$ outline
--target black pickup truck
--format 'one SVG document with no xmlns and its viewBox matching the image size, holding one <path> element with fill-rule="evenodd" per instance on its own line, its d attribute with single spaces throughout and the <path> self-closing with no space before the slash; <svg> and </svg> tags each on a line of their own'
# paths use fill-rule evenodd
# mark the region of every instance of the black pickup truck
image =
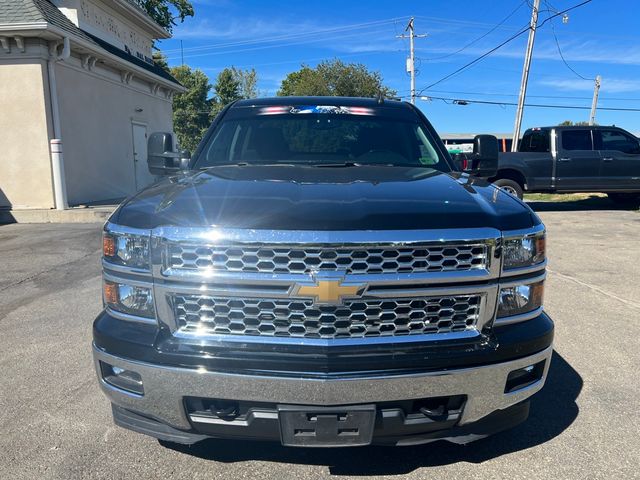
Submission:
<svg viewBox="0 0 640 480">
<path fill-rule="evenodd" d="M 164 178 L 124 202 L 105 224 L 103 248 L 103 310 L 95 321 L 93 350 L 99 383 L 111 402 L 116 424 L 173 443 L 190 444 L 209 437 L 275 440 L 289 446 L 323 447 L 371 444 L 412 445 L 443 439 L 463 444 L 516 425 L 528 418 L 529 398 L 543 387 L 552 357 L 553 323 L 542 308 L 546 261 L 544 224 L 526 204 L 482 179 L 456 170 L 443 144 L 424 115 L 410 103 L 359 98 L 283 97 L 237 101 L 218 115 L 193 156 L 176 152 L 171 133 L 153 133 L 149 139 L 149 169 Z M 498 157 L 496 137 L 476 136 L 473 161 L 482 165 L 481 177 L 494 175 Z"/>
<path fill-rule="evenodd" d="M 640 139 L 620 128 L 601 126 L 573 126 L 569 127 L 545 127 L 528 129 L 524 134 L 517 153 L 500 153 L 497 175 L 489 180 L 521 199 L 524 192 L 555 192 L 559 193 L 580 192 L 605 192 L 615 202 L 632 204 L 640 202 Z"/>
</svg>

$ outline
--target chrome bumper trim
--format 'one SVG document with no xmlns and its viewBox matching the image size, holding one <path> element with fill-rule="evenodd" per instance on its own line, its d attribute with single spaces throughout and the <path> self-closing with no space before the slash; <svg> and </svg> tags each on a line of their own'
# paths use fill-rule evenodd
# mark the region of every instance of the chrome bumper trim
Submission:
<svg viewBox="0 0 640 480">
<path fill-rule="evenodd" d="M 332 231 L 241 229 L 209 227 L 171 227 L 163 226 L 152 230 L 152 236 L 169 241 L 184 242 L 194 241 L 215 243 L 226 242 L 252 243 L 261 245 L 268 244 L 304 244 L 308 246 L 316 245 L 359 244 L 372 244 L 376 246 L 383 244 L 392 245 L 401 245 L 429 241 L 435 243 L 453 241 L 469 242 L 500 238 L 501 232 L 492 228 L 480 228 L 396 230 L 376 230 L 356 231 L 352 230 Z M 514 235 L 520 232 L 514 231 Z"/>
<path fill-rule="evenodd" d="M 535 318 L 542 314 L 544 310 L 542 306 L 536 309 L 526 313 L 505 317 L 500 317 L 495 320 L 493 324 L 494 327 L 497 327 L 521 322 Z"/>
<path fill-rule="evenodd" d="M 212 344 L 226 345 L 241 344 L 289 345 L 322 346 L 326 347 L 351 346 L 361 346 L 381 344 L 401 344 L 430 341 L 448 341 L 468 339 L 475 339 L 480 336 L 480 332 L 476 328 L 458 332 L 454 332 L 414 335 L 405 335 L 369 337 L 333 338 L 326 339 L 320 338 L 288 337 L 281 336 L 251 335 L 217 334 L 209 333 L 196 334 L 185 332 L 181 330 L 176 331 L 173 336 L 180 339 L 198 340 Z"/>
<path fill-rule="evenodd" d="M 183 404 L 183 397 L 187 396 L 306 405 L 343 405 L 405 400 L 437 396 L 467 395 L 467 400 L 460 424 L 472 423 L 497 410 L 504 409 L 526 399 L 541 389 L 545 382 L 553 350 L 552 346 L 533 355 L 508 362 L 470 368 L 403 375 L 348 378 L 314 379 L 232 374 L 193 369 L 166 367 L 124 359 L 108 354 L 93 345 L 93 356 L 101 387 L 111 402 L 122 407 L 151 417 L 179 429 L 191 429 Z M 102 379 L 98 361 L 103 361 L 115 366 L 136 372 L 141 375 L 145 393 L 144 397 L 135 397 L 111 386 Z M 529 386 L 511 393 L 504 393 L 507 376 L 511 371 L 539 362 L 546 359 L 545 369 L 542 379 Z"/>
</svg>

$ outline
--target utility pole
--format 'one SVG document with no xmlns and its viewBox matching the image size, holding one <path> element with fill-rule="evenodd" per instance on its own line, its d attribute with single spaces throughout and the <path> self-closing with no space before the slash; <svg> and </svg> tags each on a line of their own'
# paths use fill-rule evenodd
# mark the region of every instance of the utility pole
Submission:
<svg viewBox="0 0 640 480">
<path fill-rule="evenodd" d="M 415 18 L 411 17 L 406 28 L 405 27 L 405 32 L 409 32 L 408 36 L 407 34 L 398 35 L 397 38 L 409 38 L 410 42 L 410 55 L 407 60 L 406 71 L 410 73 L 411 83 L 411 91 L 410 96 L 412 104 L 415 104 L 416 91 L 415 90 L 415 59 L 414 38 L 423 38 L 427 36 L 426 34 L 415 34 L 414 25 L 414 19 Z"/>
<path fill-rule="evenodd" d="M 525 100 L 532 55 L 534 44 L 539 12 L 540 0 L 534 0 L 527 47 L 525 57 L 523 69 L 519 96 L 516 114 L 511 151 L 513 152 L 517 151 L 521 128 Z"/>
<path fill-rule="evenodd" d="M 180 42 L 181 58 L 181 65 L 184 66 L 184 57 L 183 42 L 181 38 Z"/>
<path fill-rule="evenodd" d="M 595 79 L 594 91 L 592 104 L 590 117 L 589 121 L 589 125 L 594 125 L 595 121 L 596 112 L 598 99 L 599 91 L 601 84 L 601 76 L 597 75 Z"/>
</svg>

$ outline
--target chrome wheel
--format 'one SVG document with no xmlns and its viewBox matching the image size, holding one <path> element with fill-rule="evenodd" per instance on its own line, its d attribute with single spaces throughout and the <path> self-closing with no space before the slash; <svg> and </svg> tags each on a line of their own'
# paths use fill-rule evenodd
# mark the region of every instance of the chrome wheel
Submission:
<svg viewBox="0 0 640 480">
<path fill-rule="evenodd" d="M 502 190 L 514 196 L 518 197 L 518 192 L 512 187 L 508 185 L 507 185 L 499 187 L 502 189 Z"/>
</svg>

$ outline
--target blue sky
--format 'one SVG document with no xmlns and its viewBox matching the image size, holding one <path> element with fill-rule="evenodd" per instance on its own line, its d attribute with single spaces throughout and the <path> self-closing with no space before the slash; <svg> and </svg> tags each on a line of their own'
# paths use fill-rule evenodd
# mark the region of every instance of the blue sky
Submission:
<svg viewBox="0 0 640 480">
<path fill-rule="evenodd" d="M 357 62 L 381 73 L 386 83 L 401 95 L 409 95 L 409 76 L 404 72 L 409 42 L 395 37 L 403 32 L 409 17 L 415 16 L 416 33 L 426 33 L 429 37 L 416 40 L 417 89 L 428 86 L 512 36 L 528 24 L 532 10 L 525 0 L 348 1 L 344 0 L 268 1 L 192 0 L 197 14 L 175 28 L 173 39 L 160 42 L 159 47 L 167 53 L 171 65 L 180 65 L 180 40 L 183 46 L 185 63 L 202 70 L 213 79 L 225 67 L 255 68 L 259 76 L 259 90 L 263 96 L 274 95 L 286 73 L 299 69 L 302 63 L 313 66 L 323 59 L 339 58 L 347 62 Z M 626 0 L 595 0 L 570 12 L 568 23 L 564 24 L 559 16 L 538 29 L 530 77 L 527 103 L 590 106 L 594 81 L 582 79 L 562 62 L 553 34 L 554 30 L 564 58 L 579 75 L 589 79 L 602 75 L 599 107 L 640 109 L 640 2 Z M 524 34 L 465 71 L 423 92 L 424 96 L 507 102 L 517 101 L 527 35 Z M 501 105 L 456 105 L 440 100 L 417 100 L 418 104 L 440 132 L 512 132 L 516 107 Z M 523 127 L 555 124 L 567 119 L 588 120 L 589 111 L 530 107 L 525 109 Z M 601 124 L 615 124 L 636 133 L 640 132 L 640 112 L 620 112 L 599 110 L 596 121 Z M 577 4 L 581 0 L 542 0 L 540 22 L 548 16 L 550 9 L 560 11 Z"/>
</svg>

